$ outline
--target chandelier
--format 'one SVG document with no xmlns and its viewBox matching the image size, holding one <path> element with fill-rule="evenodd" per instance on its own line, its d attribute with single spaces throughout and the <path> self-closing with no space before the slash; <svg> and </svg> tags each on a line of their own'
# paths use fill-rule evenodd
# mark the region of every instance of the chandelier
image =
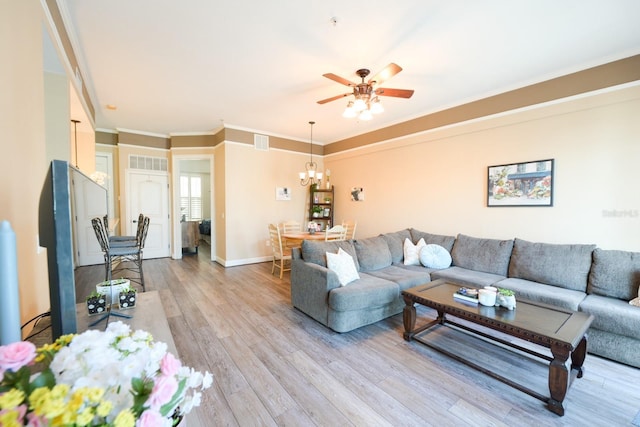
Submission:
<svg viewBox="0 0 640 427">
<path fill-rule="evenodd" d="M 299 175 L 300 181 L 300 185 L 305 186 L 309 184 L 319 184 L 322 179 L 323 173 L 317 171 L 317 164 L 313 160 L 313 125 L 316 123 L 313 121 L 309 121 L 310 127 L 310 161 L 305 163 L 306 172 L 300 172 Z"/>
</svg>

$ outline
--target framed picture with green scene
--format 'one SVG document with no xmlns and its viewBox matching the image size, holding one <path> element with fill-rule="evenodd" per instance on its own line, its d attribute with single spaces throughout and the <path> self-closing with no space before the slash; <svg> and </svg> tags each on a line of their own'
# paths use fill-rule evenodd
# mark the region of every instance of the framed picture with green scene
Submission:
<svg viewBox="0 0 640 427">
<path fill-rule="evenodd" d="M 548 207 L 553 206 L 553 192 L 554 159 L 548 159 L 534 161 L 488 166 L 488 178 L 487 207 L 539 206 Z"/>
</svg>

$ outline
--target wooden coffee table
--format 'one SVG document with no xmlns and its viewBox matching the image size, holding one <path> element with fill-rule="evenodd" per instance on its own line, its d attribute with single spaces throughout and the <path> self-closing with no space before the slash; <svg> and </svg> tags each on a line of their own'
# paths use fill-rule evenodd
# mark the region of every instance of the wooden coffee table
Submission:
<svg viewBox="0 0 640 427">
<path fill-rule="evenodd" d="M 564 415 L 563 401 L 570 386 L 575 378 L 581 378 L 584 373 L 583 364 L 586 356 L 587 342 L 586 333 L 594 318 L 588 314 L 539 303 L 518 300 L 516 308 L 512 311 L 502 307 L 486 307 L 479 304 L 475 305 L 455 299 L 452 294 L 462 286 L 441 279 L 401 292 L 406 304 L 403 311 L 404 337 L 407 341 L 416 340 L 475 368 L 511 386 L 547 403 L 548 409 L 559 415 Z M 548 380 L 550 396 L 543 395 L 496 373 L 487 366 L 482 366 L 438 346 L 434 346 L 426 339 L 418 335 L 431 327 L 447 324 L 452 325 L 485 338 L 538 357 L 549 362 Z M 552 357 L 476 329 L 471 326 L 450 320 L 447 315 L 459 318 L 550 349 Z M 436 319 L 416 328 L 416 303 L 435 309 L 438 314 Z M 570 356 L 571 366 L 566 365 Z"/>
</svg>

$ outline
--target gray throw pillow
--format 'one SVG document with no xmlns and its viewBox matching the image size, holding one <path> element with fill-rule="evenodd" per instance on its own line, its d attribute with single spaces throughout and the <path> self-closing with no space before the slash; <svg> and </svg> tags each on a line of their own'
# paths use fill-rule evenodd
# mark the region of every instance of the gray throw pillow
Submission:
<svg viewBox="0 0 640 427">
<path fill-rule="evenodd" d="M 593 294 L 612 297 L 628 301 L 634 298 L 638 297 L 638 291 L 640 284 L 640 253 L 615 250 L 603 250 L 598 248 L 593 251 L 593 260 L 589 276 L 588 293 Z"/>
<path fill-rule="evenodd" d="M 361 271 L 370 271 L 382 269 L 392 264 L 392 259 L 390 251 L 386 241 L 383 237 L 379 236 L 365 239 L 356 239 L 354 242 L 360 268 Z"/>
<path fill-rule="evenodd" d="M 451 253 L 454 265 L 460 267 L 472 270 L 500 275 L 506 277 L 513 244 L 513 240 L 503 240 L 479 238 L 459 234 L 453 246 Z"/>
<path fill-rule="evenodd" d="M 404 229 L 396 232 L 390 233 L 380 234 L 386 241 L 392 257 L 392 263 L 401 263 L 403 260 L 403 243 L 406 238 L 411 239 L 411 235 L 408 229 Z"/>
<path fill-rule="evenodd" d="M 455 240 L 456 240 L 455 236 L 450 236 L 434 234 L 429 233 L 425 232 L 412 228 L 410 229 L 411 237 L 412 242 L 416 243 L 422 238 L 424 239 L 426 244 L 435 244 L 444 247 L 450 253 L 454 245 Z"/>
<path fill-rule="evenodd" d="M 592 255 L 595 245 L 583 244 L 555 244 L 531 242 L 516 238 L 509 268 L 509 277 L 519 278 L 527 280 L 584 292 L 587 290 L 587 279 L 591 265 Z"/>
</svg>

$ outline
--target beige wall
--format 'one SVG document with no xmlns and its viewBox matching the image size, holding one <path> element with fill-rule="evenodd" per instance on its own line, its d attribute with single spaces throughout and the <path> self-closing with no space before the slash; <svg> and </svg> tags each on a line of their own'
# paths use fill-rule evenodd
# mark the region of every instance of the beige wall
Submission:
<svg viewBox="0 0 640 427">
<path fill-rule="evenodd" d="M 291 220 L 304 222 L 309 186 L 303 187 L 299 184 L 298 173 L 304 170 L 304 163 L 309 159 L 308 154 L 277 150 L 261 151 L 255 150 L 252 145 L 235 143 L 227 141 L 225 145 L 226 183 L 225 189 L 226 199 L 225 213 L 226 217 L 226 261 L 231 264 L 260 261 L 271 255 L 271 248 L 266 245 L 268 238 L 267 224 Z M 275 187 L 289 187 L 291 191 L 291 201 L 275 201 Z M 315 161 L 319 162 L 319 169 L 323 169 L 321 159 L 314 157 Z"/>
<path fill-rule="evenodd" d="M 21 318 L 23 322 L 49 309 L 49 300 L 46 252 L 38 250 L 38 216 L 39 196 L 47 169 L 45 137 L 45 112 L 42 36 L 43 18 L 40 3 L 33 1 L 3 1 L 0 6 L 0 50 L 3 56 L 0 74 L 0 127 L 2 131 L 2 148 L 3 154 L 0 158 L 0 220 L 8 220 L 16 234 Z"/>
<path fill-rule="evenodd" d="M 640 132 L 640 86 L 629 88 L 458 125 L 365 148 L 326 157 L 325 164 L 332 172 L 332 181 L 336 187 L 336 221 L 343 219 L 358 219 L 357 235 L 364 237 L 411 227 L 434 233 L 454 235 L 458 233 L 500 239 L 517 237 L 530 240 L 557 243 L 595 243 L 603 248 L 640 251 L 640 193 L 634 188 L 640 180 L 640 146 L 638 139 Z M 555 158 L 554 207 L 486 207 L 487 189 L 487 166 L 538 160 Z M 365 187 L 365 202 L 350 202 L 349 189 L 354 186 Z M 627 216 L 610 216 L 612 210 Z"/>
<path fill-rule="evenodd" d="M 48 72 L 44 72 L 45 108 L 46 155 L 46 160 L 49 161 L 56 159 L 70 161 L 72 156 L 71 149 L 69 142 L 72 137 L 72 128 L 70 131 L 69 113 L 70 109 L 69 92 L 69 83 L 66 75 Z"/>
</svg>

